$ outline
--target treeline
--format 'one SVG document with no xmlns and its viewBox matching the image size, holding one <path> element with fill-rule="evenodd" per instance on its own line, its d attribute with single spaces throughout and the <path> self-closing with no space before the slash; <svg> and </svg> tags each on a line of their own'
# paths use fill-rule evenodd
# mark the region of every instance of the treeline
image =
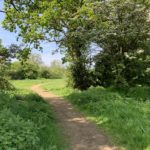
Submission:
<svg viewBox="0 0 150 150">
<path fill-rule="evenodd" d="M 14 44 L 13 44 L 8 47 L 7 48 L 2 45 L 2 42 L 0 42 L 0 71 L 1 83 L 2 81 L 2 77 L 6 79 L 16 80 L 31 79 L 45 78 L 46 79 L 55 79 L 62 78 L 65 76 L 66 68 L 62 65 L 61 61 L 57 60 L 52 61 L 49 66 L 46 66 L 42 60 L 41 56 L 37 54 L 33 54 L 27 55 L 26 59 L 23 59 L 21 54 L 24 50 L 21 49 L 21 47 Z M 12 62 L 13 58 L 18 58 L 18 61 Z M 2 82 L 6 83 L 7 81 L 3 79 L 4 81 Z M 5 83 L 3 86 L 6 85 Z"/>
<path fill-rule="evenodd" d="M 5 77 L 12 80 L 16 80 L 21 79 L 19 80 L 28 79 L 36 79 L 40 78 L 51 79 L 57 79 L 64 78 L 65 74 L 65 67 L 62 66 L 60 61 L 54 60 L 56 61 L 51 62 L 51 64 L 50 66 L 46 66 L 37 61 L 36 62 L 31 59 L 30 59 L 23 63 L 22 63 L 18 61 L 16 62 L 11 63 L 5 71 Z M 39 57 L 39 55 L 31 55 L 31 57 Z"/>
<path fill-rule="evenodd" d="M 6 17 L 3 23 L 4 28 L 10 31 L 16 31 L 16 28 L 20 28 L 18 37 L 22 37 L 23 41 L 27 44 L 32 43 L 35 49 L 41 49 L 40 41 L 55 42 L 59 45 L 59 49 L 65 56 L 63 59 L 64 62 L 68 62 L 70 65 L 70 76 L 71 78 L 69 82 L 75 88 L 84 90 L 92 85 L 95 86 L 99 85 L 107 87 L 107 86 L 124 87 L 140 85 L 150 85 L 150 20 L 149 15 L 150 5 L 150 1 L 146 0 L 102 0 L 80 1 L 82 0 L 58 1 L 52 0 L 51 2 L 47 2 L 47 0 L 42 1 L 38 0 L 31 3 L 31 2 L 27 0 L 26 4 L 16 0 L 14 5 L 12 5 L 6 1 L 5 4 L 5 10 L 9 16 Z M 16 11 L 16 8 L 22 11 Z M 96 45 L 96 49 L 93 45 Z"/>
<path fill-rule="evenodd" d="M 5 90 L 9 89 L 11 90 L 16 89 L 7 81 L 10 80 L 15 80 L 34 79 L 44 78 L 47 79 L 57 79 L 64 78 L 66 74 L 67 70 L 65 66 L 63 66 L 61 61 L 57 60 L 53 60 L 50 64 L 49 66 L 46 66 L 42 60 L 41 55 L 37 54 L 31 54 L 23 55 L 25 51 L 26 50 L 21 48 L 23 47 L 13 44 L 7 47 L 3 46 L 1 39 L 0 41 L 0 89 L 4 89 Z M 19 60 L 15 61 L 14 61 L 14 58 Z"/>
</svg>

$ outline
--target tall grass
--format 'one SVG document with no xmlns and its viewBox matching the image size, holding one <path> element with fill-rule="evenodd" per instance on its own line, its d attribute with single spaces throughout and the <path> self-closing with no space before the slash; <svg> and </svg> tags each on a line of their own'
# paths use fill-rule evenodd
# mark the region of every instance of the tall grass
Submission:
<svg viewBox="0 0 150 150">
<path fill-rule="evenodd" d="M 18 150 L 16 149 L 24 150 L 28 149 L 29 150 L 66 150 L 66 146 L 64 138 L 61 131 L 58 126 L 57 124 L 57 120 L 55 119 L 55 115 L 50 105 L 43 101 L 43 99 L 37 95 L 26 89 L 30 89 L 30 86 L 44 82 L 42 81 L 44 80 L 35 81 L 31 80 L 33 81 L 25 80 L 27 81 L 12 81 L 13 84 L 17 87 L 19 87 L 19 90 L 11 91 L 0 91 L 0 120 L 1 118 L 0 127 L 0 149 L 11 149 Z"/>
<path fill-rule="evenodd" d="M 98 87 L 96 88 L 92 87 L 86 91 L 83 92 L 69 88 L 65 88 L 65 81 L 61 80 L 53 80 L 48 84 L 42 85 L 45 89 L 53 92 L 63 97 L 71 102 L 81 110 L 88 118 L 96 123 L 99 127 L 104 129 L 106 133 L 111 137 L 114 143 L 127 150 L 150 150 L 150 87 L 138 87 L 126 89 L 125 91 L 117 90 L 110 88 L 106 89 L 102 87 Z"/>
</svg>

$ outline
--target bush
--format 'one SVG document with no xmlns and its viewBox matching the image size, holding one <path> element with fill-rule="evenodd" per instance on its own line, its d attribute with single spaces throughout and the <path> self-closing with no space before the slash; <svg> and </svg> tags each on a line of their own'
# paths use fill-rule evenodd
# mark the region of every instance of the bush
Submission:
<svg viewBox="0 0 150 150">
<path fill-rule="evenodd" d="M 9 73 L 7 73 L 9 77 L 13 80 L 28 79 L 37 79 L 39 76 L 39 67 L 35 64 L 28 62 L 24 62 L 24 64 L 21 64 L 21 62 L 15 62 L 11 64 L 11 69 L 7 72 Z"/>
<path fill-rule="evenodd" d="M 29 92 L 25 90 L 21 91 L 20 90 L 17 90 L 13 91 L 0 91 L 0 150 L 55 150 L 65 150 L 64 145 L 62 139 L 60 135 L 60 132 L 56 124 L 56 120 L 54 119 L 52 110 L 50 106 L 45 102 L 42 99 L 42 98 L 35 94 Z"/>
<path fill-rule="evenodd" d="M 132 97 L 133 98 L 137 101 L 144 101 L 142 102 L 150 101 L 150 87 L 134 87 L 127 90 L 129 91 L 125 94 L 129 97 Z"/>
<path fill-rule="evenodd" d="M 14 86 L 5 79 L 1 77 L 0 78 L 0 90 L 14 90 L 15 89 Z"/>
<path fill-rule="evenodd" d="M 0 149 L 20 150 L 35 150 L 39 147 L 38 146 L 39 139 L 37 135 L 38 133 L 37 127 L 30 121 L 26 121 L 24 120 L 20 117 L 13 114 L 12 113 L 9 109 L 5 109 L 0 112 Z"/>
<path fill-rule="evenodd" d="M 8 74 L 8 76 L 11 78 L 9 79 L 16 80 L 20 80 L 25 79 L 25 75 L 23 70 L 19 69 L 21 70 L 11 70 Z"/>
<path fill-rule="evenodd" d="M 117 76 L 114 82 L 114 84 L 115 88 L 120 89 L 124 89 L 128 87 L 128 83 L 127 83 L 126 79 L 121 76 Z"/>
<path fill-rule="evenodd" d="M 4 75 L 9 77 L 10 79 L 14 80 L 31 79 L 45 78 L 46 79 L 59 79 L 64 77 L 65 71 L 66 71 L 64 67 L 56 61 L 57 62 L 52 63 L 50 67 L 45 66 L 43 65 L 28 61 L 29 62 L 25 62 L 22 64 L 18 61 L 19 62 L 14 62 L 11 64 L 11 68 L 7 68 L 4 74 Z"/>
<path fill-rule="evenodd" d="M 40 74 L 40 76 L 41 78 L 50 79 L 52 75 L 51 74 L 49 70 L 47 69 L 42 68 Z"/>
</svg>

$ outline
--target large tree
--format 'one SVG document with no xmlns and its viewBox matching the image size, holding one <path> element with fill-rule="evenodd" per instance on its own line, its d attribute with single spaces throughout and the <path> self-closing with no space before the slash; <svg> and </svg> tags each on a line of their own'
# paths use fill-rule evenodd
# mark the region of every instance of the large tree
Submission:
<svg viewBox="0 0 150 150">
<path fill-rule="evenodd" d="M 88 46 L 88 36 L 84 36 L 90 26 L 92 22 L 87 21 L 88 15 L 87 10 L 91 8 L 86 6 L 87 2 L 83 0 L 50 0 L 52 1 L 46 0 L 34 0 L 36 1 L 26 0 L 18 1 L 12 0 L 10 4 L 10 0 L 5 0 L 4 6 L 4 10 L 7 14 L 5 19 L 3 23 L 3 27 L 8 30 L 14 32 L 18 32 L 18 37 L 21 37 L 24 43 L 27 43 L 30 47 L 32 46 L 37 49 L 41 49 L 40 43 L 44 41 L 51 42 L 56 42 L 59 46 L 60 50 L 65 53 L 65 61 L 71 62 L 71 66 L 73 74 L 73 78 L 75 82 L 74 87 L 82 89 L 86 89 L 89 85 L 87 75 L 88 71 L 88 67 L 87 67 L 85 62 L 86 60 L 84 56 L 82 56 L 86 54 L 86 50 Z"/>
<path fill-rule="evenodd" d="M 22 50 L 19 45 L 18 47 L 16 44 L 12 44 L 8 47 L 4 47 L 2 43 L 2 40 L 0 40 L 0 75 L 1 77 L 4 73 L 5 68 L 9 66 L 8 65 L 12 62 L 10 61 L 14 58 L 17 58 L 17 54 L 21 53 L 22 51 Z M 19 54 L 18 56 L 20 56 Z"/>
<path fill-rule="evenodd" d="M 99 79 L 102 80 L 101 85 L 109 86 L 115 83 L 122 86 L 122 85 L 127 83 L 131 83 L 130 81 L 141 80 L 144 84 L 144 78 L 146 79 L 147 75 L 145 73 L 149 66 L 148 58 L 147 58 L 150 54 L 150 49 L 147 47 L 145 47 L 145 43 L 149 43 L 150 35 L 150 20 L 149 16 L 150 12 L 150 1 L 130 0 L 107 0 L 109 1 L 98 2 L 94 5 L 94 9 L 96 21 L 94 30 L 96 31 L 93 37 L 93 41 L 94 41 L 103 49 L 96 58 L 96 71 L 99 72 Z"/>
<path fill-rule="evenodd" d="M 88 56 L 89 49 L 91 42 L 96 43 L 104 51 L 99 53 L 100 57 L 96 56 L 96 70 L 100 70 L 100 74 L 104 77 L 102 80 L 109 80 L 110 77 L 111 79 L 109 86 L 113 81 L 118 82 L 125 78 L 127 70 L 125 70 L 130 62 L 127 58 L 132 58 L 132 55 L 137 55 L 139 49 L 143 49 L 143 45 L 148 41 L 149 37 L 149 0 L 50 0 L 18 0 L 5 0 L 4 7 L 5 5 L 4 11 L 7 15 L 3 23 L 3 27 L 8 30 L 13 32 L 17 32 L 19 37 L 30 47 L 41 49 L 40 43 L 44 41 L 51 42 L 56 42 L 59 46 L 59 50 L 65 54 L 65 58 L 64 61 L 69 61 L 71 65 L 71 72 L 73 76 L 74 86 L 75 88 L 86 89 L 90 86 L 89 75 L 90 65 L 90 60 Z M 106 81 L 103 82 L 107 85 Z"/>
</svg>

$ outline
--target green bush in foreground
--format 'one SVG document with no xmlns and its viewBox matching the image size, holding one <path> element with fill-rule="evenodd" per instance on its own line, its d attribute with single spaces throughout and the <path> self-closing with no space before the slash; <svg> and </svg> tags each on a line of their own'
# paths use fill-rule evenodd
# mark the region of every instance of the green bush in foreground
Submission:
<svg viewBox="0 0 150 150">
<path fill-rule="evenodd" d="M 16 88 L 10 83 L 8 83 L 10 82 L 5 79 L 1 77 L 0 78 L 0 90 L 14 90 Z"/>
<path fill-rule="evenodd" d="M 21 91 L 15 90 L 17 91 L 11 91 L 3 92 L 5 91 L 0 91 L 0 150 L 65 150 L 64 145 L 57 126 L 57 123 L 53 116 L 53 113 L 51 108 L 47 103 L 42 100 L 42 98 L 35 94 L 27 92 L 28 91 Z"/>
<path fill-rule="evenodd" d="M 5 149 L 8 150 L 8 149 L 13 150 L 25 150 L 30 149 L 35 150 L 38 148 L 39 144 L 39 139 L 37 135 L 38 135 L 38 129 L 33 122 L 29 121 L 27 121 L 23 120 L 20 116 L 16 116 L 8 109 L 8 110 L 6 109 L 0 112 L 0 148 L 1 150 Z"/>
</svg>

